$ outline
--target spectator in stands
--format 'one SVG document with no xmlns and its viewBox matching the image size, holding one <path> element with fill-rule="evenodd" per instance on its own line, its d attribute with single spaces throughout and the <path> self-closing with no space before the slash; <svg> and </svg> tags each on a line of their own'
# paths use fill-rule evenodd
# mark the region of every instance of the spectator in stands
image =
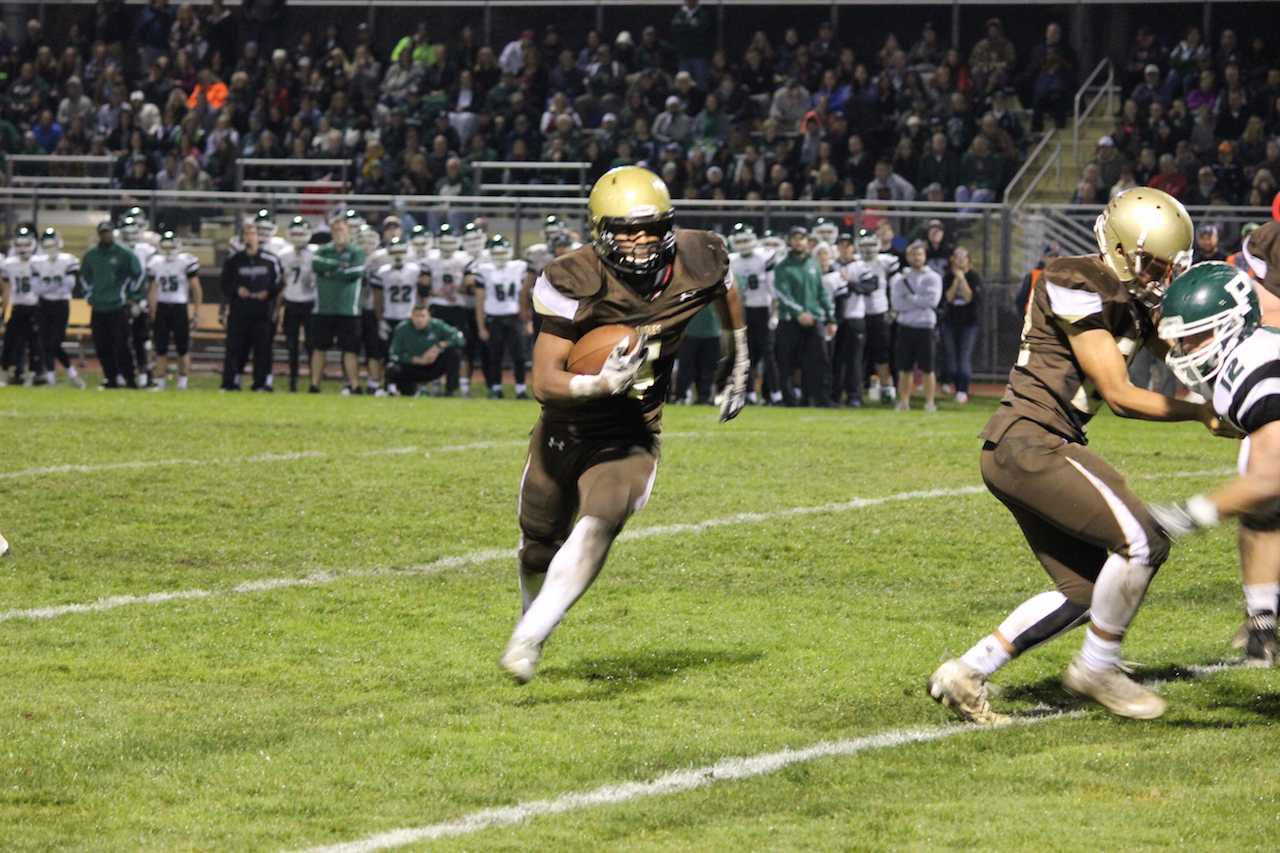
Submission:
<svg viewBox="0 0 1280 853">
<path fill-rule="evenodd" d="M 1225 253 L 1221 250 L 1218 226 L 1212 224 L 1201 224 L 1196 231 L 1196 240 L 1193 252 L 1193 263 L 1198 263 L 1206 261 L 1221 261 L 1225 259 Z"/>
<path fill-rule="evenodd" d="M 969 68 L 976 90 L 980 93 L 986 93 L 1005 86 L 1016 64 L 1016 49 L 1004 32 L 1003 24 L 999 18 L 993 17 L 987 20 L 985 27 L 985 37 L 975 44 L 969 55 Z"/>
<path fill-rule="evenodd" d="M 874 178 L 867 186 L 865 197 L 869 200 L 911 201 L 915 199 L 916 193 L 914 186 L 904 178 L 894 173 L 890 162 L 882 159 L 876 162 L 874 168 Z"/>
<path fill-rule="evenodd" d="M 955 191 L 955 200 L 962 204 L 991 202 L 996 200 L 1004 181 L 1004 167 L 1002 159 L 990 150 L 990 145 L 986 136 L 980 135 L 975 137 L 969 150 L 961 161 L 960 182 Z"/>
<path fill-rule="evenodd" d="M 1159 173 L 1151 178 L 1148 185 L 1161 190 L 1180 200 L 1184 200 L 1188 185 L 1187 177 L 1178 169 L 1173 155 L 1167 153 L 1161 155 L 1159 159 Z"/>
<path fill-rule="evenodd" d="M 714 33 L 715 24 L 710 9 L 701 5 L 699 0 L 684 0 L 684 4 L 674 15 L 671 22 L 671 34 L 672 44 L 679 63 L 679 69 L 690 72 L 698 85 L 705 88 L 709 83 L 710 59 L 716 41 Z"/>
<path fill-rule="evenodd" d="M 1217 159 L 1212 168 L 1218 191 L 1222 192 L 1230 204 L 1238 204 L 1242 202 L 1248 185 L 1246 181 L 1243 168 L 1235 159 L 1233 144 L 1229 141 L 1224 140 L 1217 146 Z"/>
<path fill-rule="evenodd" d="M 40 112 L 39 121 L 32 130 L 35 141 L 46 155 L 52 153 L 63 136 L 63 126 L 56 121 L 51 110 L 46 109 Z"/>
<path fill-rule="evenodd" d="M 665 143 L 673 142 L 683 146 L 688 143 L 692 132 L 692 121 L 685 111 L 684 105 L 678 96 L 672 95 L 665 100 L 665 110 L 654 119 L 652 130 L 654 135 L 660 142 Z"/>
<path fill-rule="evenodd" d="M 1196 183 L 1184 199 L 1186 204 L 1196 206 L 1212 204 L 1214 197 L 1218 195 L 1217 181 L 1212 168 L 1208 166 L 1201 166 L 1198 171 Z"/>
<path fill-rule="evenodd" d="M 774 92 L 768 115 L 787 133 L 799 129 L 801 121 L 809 110 L 811 96 L 798 77 L 789 77 L 785 84 Z"/>
</svg>

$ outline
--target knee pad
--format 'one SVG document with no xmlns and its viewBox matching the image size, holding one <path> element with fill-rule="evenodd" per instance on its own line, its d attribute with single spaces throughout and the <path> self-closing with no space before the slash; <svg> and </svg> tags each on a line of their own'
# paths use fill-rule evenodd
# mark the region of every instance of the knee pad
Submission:
<svg viewBox="0 0 1280 853">
<path fill-rule="evenodd" d="M 563 544 L 563 540 L 551 541 L 526 539 L 522 538 L 519 550 L 519 559 L 521 570 L 527 573 L 545 573 L 555 555 Z"/>
</svg>

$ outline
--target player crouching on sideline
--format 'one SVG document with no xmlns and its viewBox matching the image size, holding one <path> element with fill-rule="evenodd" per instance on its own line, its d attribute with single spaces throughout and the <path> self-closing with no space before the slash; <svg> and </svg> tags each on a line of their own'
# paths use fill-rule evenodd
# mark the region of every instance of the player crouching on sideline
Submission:
<svg viewBox="0 0 1280 853">
<path fill-rule="evenodd" d="M 400 323 L 392 334 L 388 347 L 387 375 L 389 395 L 415 396 L 419 385 L 431 382 L 443 376 L 446 382 L 446 395 L 456 395 L 459 386 L 460 352 L 465 344 L 463 333 L 448 324 L 432 317 L 428 305 L 420 303 L 413 307 L 409 321 Z"/>
<path fill-rule="evenodd" d="M 1164 298 L 1159 334 L 1171 346 L 1166 363 L 1182 383 L 1211 401 L 1218 415 L 1246 434 L 1239 456 L 1239 476 L 1207 494 L 1197 494 L 1178 504 L 1151 506 L 1151 513 L 1166 534 L 1175 540 L 1233 517 L 1240 518 L 1239 543 L 1247 618 L 1246 665 L 1271 666 L 1277 659 L 1276 611 L 1280 588 L 1280 329 L 1262 326 L 1259 301 L 1248 275 L 1227 263 L 1207 262 L 1196 265 L 1173 282 Z"/>
<path fill-rule="evenodd" d="M 160 236 L 159 251 L 148 262 L 147 272 L 151 280 L 148 296 L 148 306 L 154 338 L 154 348 L 157 368 L 152 390 L 163 391 L 167 381 L 169 344 L 172 337 L 178 357 L 176 388 L 186 391 L 191 364 L 190 349 L 190 332 L 195 323 L 204 297 L 199 276 L 199 261 L 194 255 L 182 252 L 178 237 L 171 231 L 166 231 Z"/>
<path fill-rule="evenodd" d="M 723 241 L 711 232 L 674 228 L 674 212 L 666 185 L 654 173 L 640 167 L 624 166 L 607 171 L 593 186 L 588 204 L 592 243 L 550 262 L 534 286 L 533 302 L 544 322 L 535 343 L 532 390 L 542 405 L 521 482 L 519 572 L 523 613 L 500 660 L 501 666 L 521 684 L 532 679 L 546 638 L 599 574 L 611 546 L 629 517 L 647 504 L 656 476 L 663 401 L 667 396 L 674 358 L 689 321 L 707 304 L 716 304 L 733 353 L 720 410 L 721 422 L 734 418 L 744 405 L 749 367 L 744 314 Z M 639 335 L 621 338 L 597 374 L 574 374 L 567 367 L 575 343 L 597 327 L 625 323 Z"/>
<path fill-rule="evenodd" d="M 988 724 L 1004 719 L 988 706 L 986 679 L 1013 658 L 1090 620 L 1083 647 L 1064 675 L 1064 686 L 1122 716 L 1149 720 L 1165 712 L 1164 699 L 1126 676 L 1120 661 L 1120 643 L 1153 576 L 1168 555 L 1169 538 L 1119 473 L 1086 446 L 1085 431 L 1100 398 L 1119 416 L 1159 421 L 1199 421 L 1218 435 L 1237 434 L 1216 417 L 1211 406 L 1181 401 L 1132 385 L 1126 368 L 1141 346 L 1153 346 L 1164 356 L 1152 319 L 1171 277 L 1185 269 L 1191 253 L 1193 228 L 1185 208 L 1171 196 L 1151 188 L 1136 188 L 1114 196 L 1095 224 L 1099 255 L 1056 258 L 1049 262 L 1027 305 L 1020 353 L 1001 404 L 982 432 L 981 472 L 988 489 L 1011 511 L 1031 548 L 1058 588 L 1029 598 L 963 656 L 943 663 L 927 681 L 930 695 L 967 721 Z"/>
</svg>

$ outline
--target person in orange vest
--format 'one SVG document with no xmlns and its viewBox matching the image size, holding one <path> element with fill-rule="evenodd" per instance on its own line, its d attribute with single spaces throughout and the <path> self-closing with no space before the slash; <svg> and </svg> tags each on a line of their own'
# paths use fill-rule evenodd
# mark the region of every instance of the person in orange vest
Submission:
<svg viewBox="0 0 1280 853">
<path fill-rule="evenodd" d="M 1037 265 L 1024 276 L 1016 297 L 1016 304 L 1025 308 L 1036 285 L 1042 276 L 1045 265 L 1051 259 L 1060 256 L 1061 250 L 1057 242 L 1049 242 L 1045 246 Z"/>
<path fill-rule="evenodd" d="M 225 83 L 215 77 L 210 69 L 205 68 L 200 71 L 197 78 L 197 84 L 188 97 L 186 106 L 190 109 L 196 109 L 202 94 L 210 108 L 216 111 L 222 109 L 227 97 L 228 89 Z"/>
</svg>

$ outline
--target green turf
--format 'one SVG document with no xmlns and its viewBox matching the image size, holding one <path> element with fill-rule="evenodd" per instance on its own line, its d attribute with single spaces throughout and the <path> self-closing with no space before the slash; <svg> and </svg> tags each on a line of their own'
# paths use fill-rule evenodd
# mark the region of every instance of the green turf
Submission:
<svg viewBox="0 0 1280 853">
<path fill-rule="evenodd" d="M 763 519 L 619 543 L 602 577 L 550 642 L 539 679 L 520 689 L 506 682 L 495 664 L 518 609 L 513 566 L 507 559 L 429 573 L 414 570 L 442 557 L 515 545 L 515 491 L 535 406 L 508 401 L 148 393 L 0 389 L 0 425 L 8 434 L 0 470 L 0 527 L 15 549 L 0 565 L 0 612 L 166 591 L 206 589 L 211 597 L 0 624 L 0 847 L 7 849 L 280 849 L 351 840 L 382 831 L 446 821 L 474 812 L 789 747 L 949 722 L 921 688 L 932 667 L 987 632 L 1021 599 L 1048 586 L 1005 511 L 985 493 L 900 501 L 850 510 Z M 763 777 L 483 831 L 439 844 L 446 849 L 1087 849 L 1269 847 L 1278 823 L 1276 674 L 1238 669 L 1193 680 L 1182 667 L 1227 659 L 1240 604 L 1231 531 L 1180 544 L 1155 583 L 1126 648 L 1172 701 L 1164 720 L 1134 725 L 1092 711 L 1019 729 L 965 732 L 953 738 L 803 764 Z M 631 530 L 922 490 L 978 486 L 976 435 L 992 403 L 938 412 L 749 410 L 725 427 L 705 408 L 670 407 L 657 489 Z M 1168 474 L 1231 468 L 1236 447 L 1189 425 L 1148 425 L 1100 416 L 1092 442 L 1150 499 L 1175 499 L 1216 479 Z M 997 677 L 1002 710 L 1073 706 L 1057 682 L 1078 635 L 1017 661 Z M 228 595 L 238 582 L 303 577 L 323 570 L 338 579 L 317 586 Z M 35 468 L 149 461 L 182 464 L 37 474 Z M 291 453 L 308 457 L 245 462 L 250 456 Z"/>
</svg>

